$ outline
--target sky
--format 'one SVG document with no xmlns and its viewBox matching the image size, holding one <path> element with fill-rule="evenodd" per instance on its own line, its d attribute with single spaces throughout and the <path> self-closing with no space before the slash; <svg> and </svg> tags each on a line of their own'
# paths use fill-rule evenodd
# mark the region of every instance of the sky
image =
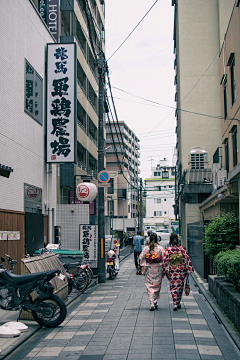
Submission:
<svg viewBox="0 0 240 360">
<path fill-rule="evenodd" d="M 175 93 L 174 80 L 173 27 L 173 8 L 171 4 L 172 0 L 158 0 L 151 10 L 118 51 L 113 55 L 115 51 L 127 37 L 152 6 L 156 0 L 105 0 L 105 10 L 106 56 L 110 73 L 110 78 L 118 119 L 125 122 L 140 140 L 140 166 L 141 172 L 140 176 L 144 179 L 151 176 L 151 167 L 156 165 L 164 158 L 168 159 L 168 164 L 172 165 L 174 149 L 176 142 L 175 127 L 176 127 L 174 107 L 175 106 L 174 97 Z"/>
</svg>

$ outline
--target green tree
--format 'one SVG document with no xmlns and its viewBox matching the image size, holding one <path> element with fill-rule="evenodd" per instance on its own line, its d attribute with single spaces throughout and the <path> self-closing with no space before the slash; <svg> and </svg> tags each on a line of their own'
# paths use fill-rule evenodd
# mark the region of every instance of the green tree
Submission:
<svg viewBox="0 0 240 360">
<path fill-rule="evenodd" d="M 210 220 L 210 222 L 205 226 L 204 241 L 204 249 L 206 254 L 213 258 L 221 251 L 233 250 L 238 243 L 239 235 L 239 219 L 231 212 L 225 213 L 227 212 L 223 212 L 214 219 Z"/>
</svg>

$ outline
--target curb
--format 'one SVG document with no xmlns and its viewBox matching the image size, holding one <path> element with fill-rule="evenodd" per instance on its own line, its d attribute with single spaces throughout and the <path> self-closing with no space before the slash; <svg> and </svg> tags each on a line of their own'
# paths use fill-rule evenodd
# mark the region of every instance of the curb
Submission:
<svg viewBox="0 0 240 360">
<path fill-rule="evenodd" d="M 229 324 L 227 320 L 228 318 L 225 316 L 223 314 L 216 304 L 214 303 L 215 299 L 211 293 L 205 289 L 205 287 L 199 282 L 198 278 L 200 278 L 198 274 L 192 275 L 191 273 L 191 276 L 193 280 L 201 291 L 206 300 L 211 307 L 213 311 L 213 313 L 217 321 L 222 324 L 229 335 L 240 352 L 240 337 L 238 332 L 232 328 L 233 327 Z"/>
</svg>

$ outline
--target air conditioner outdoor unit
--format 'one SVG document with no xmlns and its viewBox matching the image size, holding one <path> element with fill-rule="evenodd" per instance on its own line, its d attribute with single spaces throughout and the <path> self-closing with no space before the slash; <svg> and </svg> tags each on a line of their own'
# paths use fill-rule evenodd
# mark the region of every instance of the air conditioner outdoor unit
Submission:
<svg viewBox="0 0 240 360">
<path fill-rule="evenodd" d="M 220 187 L 224 185 L 226 181 L 227 177 L 227 171 L 224 169 L 219 169 L 221 170 L 217 171 L 217 177 L 216 175 L 217 180 L 216 178 L 217 182 L 217 187 Z"/>
</svg>

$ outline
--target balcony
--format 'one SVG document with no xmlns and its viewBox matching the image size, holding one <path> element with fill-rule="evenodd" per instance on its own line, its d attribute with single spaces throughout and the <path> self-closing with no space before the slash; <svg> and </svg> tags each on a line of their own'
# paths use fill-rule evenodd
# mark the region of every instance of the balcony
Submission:
<svg viewBox="0 0 240 360">
<path fill-rule="evenodd" d="M 185 170 L 184 174 L 183 175 L 185 181 L 183 182 L 186 184 L 212 184 L 212 169 L 208 169 L 210 168 L 206 169 L 193 169 Z"/>
</svg>

